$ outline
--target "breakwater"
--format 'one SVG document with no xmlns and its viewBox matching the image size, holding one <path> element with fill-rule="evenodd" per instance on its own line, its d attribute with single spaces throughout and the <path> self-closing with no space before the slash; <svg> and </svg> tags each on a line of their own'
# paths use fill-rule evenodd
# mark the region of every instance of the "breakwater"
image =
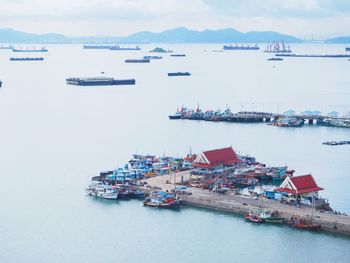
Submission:
<svg viewBox="0 0 350 263">
<path fill-rule="evenodd" d="M 317 211 L 312 212 L 312 208 L 301 206 L 302 207 L 291 206 L 276 200 L 252 198 L 248 196 L 230 193 L 223 194 L 217 193 L 202 189 L 192 188 L 191 191 L 192 195 L 181 195 L 181 198 L 184 204 L 199 207 L 235 213 L 237 214 L 244 215 L 248 213 L 252 210 L 262 209 L 273 210 L 277 210 L 285 219 L 284 223 L 287 224 L 289 219 L 292 217 L 298 217 L 307 220 L 312 220 L 312 222 L 321 225 L 321 230 L 350 236 L 350 216 L 333 214 Z M 160 188 L 165 191 L 170 191 L 174 189 L 174 185 L 168 182 L 176 182 L 178 184 L 189 179 L 194 177 L 188 171 L 179 173 L 155 177 L 144 180 L 144 182 L 147 182 L 148 188 L 144 188 L 150 192 L 152 188 Z"/>
</svg>

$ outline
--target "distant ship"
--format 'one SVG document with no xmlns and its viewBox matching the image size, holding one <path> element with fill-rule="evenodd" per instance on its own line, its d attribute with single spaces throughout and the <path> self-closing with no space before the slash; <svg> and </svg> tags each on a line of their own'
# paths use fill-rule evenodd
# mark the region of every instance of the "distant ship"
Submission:
<svg viewBox="0 0 350 263">
<path fill-rule="evenodd" d="M 172 54 L 169 56 L 176 57 L 184 57 L 187 55 L 183 54 Z"/>
<path fill-rule="evenodd" d="M 0 46 L 0 49 L 13 49 L 13 46 L 11 45 L 7 45 L 9 46 Z"/>
<path fill-rule="evenodd" d="M 0 79 L 0 89 L 2 86 L 2 81 Z"/>
<path fill-rule="evenodd" d="M 44 47 L 43 47 L 39 49 L 31 48 L 33 49 L 20 49 L 12 48 L 12 51 L 15 52 L 49 52 L 47 51 L 49 50 Z"/>
<path fill-rule="evenodd" d="M 292 53 L 291 48 L 290 50 L 290 45 L 286 46 L 283 41 L 279 42 L 280 41 L 274 41 L 276 42 L 268 43 L 266 49 L 263 51 L 266 53 Z"/>
<path fill-rule="evenodd" d="M 192 75 L 188 72 L 175 72 L 171 73 L 168 73 L 168 76 L 190 76 Z"/>
<path fill-rule="evenodd" d="M 118 51 L 131 50 L 140 50 L 142 49 L 138 46 L 132 47 L 121 47 L 118 45 L 108 48 L 111 50 L 115 50 L 117 51 L 120 50 Z"/>
<path fill-rule="evenodd" d="M 32 57 L 18 58 L 13 57 L 9 59 L 11 60 L 9 61 L 42 61 L 45 59 L 42 57 Z"/>
<path fill-rule="evenodd" d="M 350 47 L 346 47 L 345 50 L 346 51 L 350 51 Z"/>
<path fill-rule="evenodd" d="M 116 46 L 116 44 L 86 44 L 82 46 L 84 47 L 82 48 L 87 49 L 110 49 Z"/>
<path fill-rule="evenodd" d="M 150 63 L 150 59 L 146 59 L 142 58 L 144 59 L 127 59 L 126 58 L 125 63 Z"/>
<path fill-rule="evenodd" d="M 225 45 L 223 46 L 223 50 L 259 50 L 260 48 L 257 44 L 253 46 L 246 45 L 248 46 L 240 45 L 241 46 L 237 45 L 233 46 L 234 45 Z"/>
<path fill-rule="evenodd" d="M 143 59 L 148 60 L 153 60 L 162 59 L 162 56 L 144 56 Z"/>
<path fill-rule="evenodd" d="M 283 58 L 278 58 L 275 57 L 267 59 L 269 61 L 283 61 Z"/>
<path fill-rule="evenodd" d="M 95 78 L 70 78 L 66 79 L 66 83 L 71 85 L 88 86 L 97 86 L 116 85 L 135 85 L 136 82 L 135 79 L 127 79 L 121 80 L 112 78 L 102 77 L 97 77 Z"/>
</svg>

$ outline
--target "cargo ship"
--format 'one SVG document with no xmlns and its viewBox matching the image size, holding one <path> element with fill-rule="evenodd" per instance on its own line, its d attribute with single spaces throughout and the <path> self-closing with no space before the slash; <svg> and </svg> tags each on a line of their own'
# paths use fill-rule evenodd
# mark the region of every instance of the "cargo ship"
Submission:
<svg viewBox="0 0 350 263">
<path fill-rule="evenodd" d="M 266 49 L 263 51 L 266 53 L 292 53 L 291 48 L 290 50 L 290 45 L 286 46 L 283 41 L 279 42 L 280 41 L 275 41 L 271 43 L 268 43 Z"/>
<path fill-rule="evenodd" d="M 146 59 L 142 58 L 144 59 L 127 59 L 126 58 L 125 63 L 150 63 L 150 59 Z"/>
<path fill-rule="evenodd" d="M 43 47 L 39 49 L 31 48 L 33 49 L 20 49 L 12 48 L 12 51 L 15 52 L 49 52 L 47 51 L 49 50 L 44 47 Z"/>
<path fill-rule="evenodd" d="M 188 72 L 175 72 L 171 73 L 168 73 L 168 76 L 190 76 L 192 75 Z"/>
<path fill-rule="evenodd" d="M 17 58 L 14 57 L 10 58 L 10 61 L 42 61 L 45 59 L 42 57 L 31 57 Z"/>
<path fill-rule="evenodd" d="M 66 79 L 66 83 L 70 85 L 89 86 L 99 86 L 118 85 L 135 85 L 136 82 L 135 79 L 125 79 L 121 80 L 112 78 L 102 77 L 96 77 L 94 78 L 70 78 Z"/>
<path fill-rule="evenodd" d="M 117 46 L 115 45 L 117 44 L 87 44 L 83 45 L 83 48 L 86 49 L 110 49 Z"/>
<path fill-rule="evenodd" d="M 134 50 L 140 50 L 142 49 L 138 46 L 132 47 L 120 47 L 119 45 L 115 45 L 115 46 L 109 48 L 110 50 L 119 51 Z"/>
<path fill-rule="evenodd" d="M 225 45 L 223 46 L 223 50 L 259 50 L 260 48 L 257 44 L 253 46 L 247 45 L 248 46 L 240 45 L 234 45 L 236 46 L 230 45 Z"/>
</svg>

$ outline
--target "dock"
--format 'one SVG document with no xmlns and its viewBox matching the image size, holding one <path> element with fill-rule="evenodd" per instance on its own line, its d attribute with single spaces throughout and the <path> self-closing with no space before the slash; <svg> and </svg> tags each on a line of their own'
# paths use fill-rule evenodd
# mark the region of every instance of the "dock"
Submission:
<svg viewBox="0 0 350 263">
<path fill-rule="evenodd" d="M 251 198 L 250 196 L 239 195 L 229 192 L 225 194 L 218 193 L 207 190 L 196 188 L 191 188 L 191 195 L 182 195 L 180 196 L 184 205 L 199 207 L 244 215 L 248 214 L 252 210 L 263 209 L 276 210 L 287 220 L 293 216 L 309 220 L 312 216 L 312 208 L 306 207 L 297 207 L 283 204 L 276 200 Z M 318 224 L 321 224 L 321 230 L 350 236 L 350 216 L 332 214 L 328 213 L 321 213 L 319 210 L 313 213 L 314 217 L 311 222 Z M 156 188 L 160 188 L 164 191 L 171 191 L 174 187 L 174 180 L 178 185 L 190 178 L 195 178 L 195 175 L 191 175 L 189 171 L 160 176 L 142 180 L 145 182 L 151 187 Z M 149 191 L 150 188 L 144 188 Z M 287 224 L 286 220 L 284 223 Z"/>
</svg>

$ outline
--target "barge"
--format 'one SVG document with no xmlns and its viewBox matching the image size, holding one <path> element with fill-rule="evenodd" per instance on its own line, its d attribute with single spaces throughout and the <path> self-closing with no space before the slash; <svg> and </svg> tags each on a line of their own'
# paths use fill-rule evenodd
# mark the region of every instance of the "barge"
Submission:
<svg viewBox="0 0 350 263">
<path fill-rule="evenodd" d="M 233 46 L 234 45 L 225 45 L 223 46 L 223 50 L 259 50 L 260 48 L 257 44 L 253 46 L 246 45 L 248 46 L 240 45 L 241 46 L 237 45 Z"/>
<path fill-rule="evenodd" d="M 44 47 L 40 48 L 42 49 L 34 49 L 36 48 L 32 49 L 20 49 L 12 48 L 12 51 L 15 52 L 49 52 L 47 51 L 49 50 Z"/>
<path fill-rule="evenodd" d="M 191 76 L 191 73 L 187 72 L 175 72 L 171 73 L 168 73 L 168 76 L 172 77 L 173 76 Z"/>
<path fill-rule="evenodd" d="M 99 86 L 118 85 L 135 85 L 136 82 L 135 79 L 123 79 L 123 80 L 111 78 L 103 77 L 97 77 L 95 78 L 70 78 L 66 79 L 66 83 L 70 85 L 87 86 Z"/>
<path fill-rule="evenodd" d="M 127 59 L 126 58 L 125 63 L 150 63 L 150 59 L 146 59 L 144 58 L 142 59 Z"/>
<path fill-rule="evenodd" d="M 45 59 L 42 57 L 31 57 L 19 58 L 14 57 L 10 58 L 10 61 L 42 61 Z"/>
<path fill-rule="evenodd" d="M 186 55 L 184 54 L 172 54 L 169 56 L 174 57 L 186 57 Z"/>
</svg>

